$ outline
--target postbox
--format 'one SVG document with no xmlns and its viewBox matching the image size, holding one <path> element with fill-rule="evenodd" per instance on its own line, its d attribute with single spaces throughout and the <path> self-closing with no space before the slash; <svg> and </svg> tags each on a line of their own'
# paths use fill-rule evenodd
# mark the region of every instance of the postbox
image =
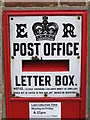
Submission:
<svg viewBox="0 0 90 120">
<path fill-rule="evenodd" d="M 58 119 L 70 118 L 74 119 L 78 119 L 85 118 L 86 90 L 86 78 L 87 56 L 87 11 L 83 10 L 66 10 L 68 11 L 62 10 L 29 10 L 27 11 L 23 10 L 19 11 L 15 10 L 7 10 L 3 12 L 3 31 L 4 53 L 4 58 L 5 78 L 5 82 L 6 104 L 6 114 L 7 118 L 25 118 L 30 119 L 34 118 L 43 119 L 43 118 L 47 119 L 51 118 Z"/>
</svg>

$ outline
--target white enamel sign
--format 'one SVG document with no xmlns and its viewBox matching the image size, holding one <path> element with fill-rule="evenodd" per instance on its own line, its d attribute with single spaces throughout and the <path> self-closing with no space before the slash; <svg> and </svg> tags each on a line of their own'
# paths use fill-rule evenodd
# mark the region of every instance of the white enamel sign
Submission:
<svg viewBox="0 0 90 120">
<path fill-rule="evenodd" d="M 42 120 L 43 117 L 44 120 L 46 120 L 46 118 L 56 118 L 60 119 L 61 117 L 61 102 L 52 102 L 54 103 L 48 102 L 46 102 L 42 103 L 44 102 L 38 103 L 34 102 L 36 103 L 29 103 L 29 114 L 30 118 L 38 118 L 36 119 L 40 118 L 38 119 L 42 118 L 41 119 Z"/>
<path fill-rule="evenodd" d="M 43 96 L 52 97 L 75 97 L 78 92 L 80 96 L 81 73 L 81 47 L 82 23 L 82 19 L 81 15 L 79 20 L 77 16 L 21 16 L 15 17 L 17 16 L 13 16 L 9 18 L 10 22 L 10 48 L 11 78 L 11 82 L 12 94 L 13 94 L 17 97 L 45 97 Z M 55 70 L 54 72 L 55 67 L 53 64 L 53 71 L 48 70 L 49 63 L 45 65 L 47 70 L 43 71 L 38 71 L 30 70 L 32 71 L 27 70 L 23 71 L 23 62 L 24 60 L 27 64 L 27 61 L 31 62 L 31 61 L 35 62 L 34 58 L 38 60 L 39 62 L 42 61 L 46 61 L 48 60 L 52 62 L 53 61 L 67 61 L 68 63 L 68 69 L 66 69 L 62 71 Z M 32 68 L 34 67 L 27 65 L 28 69 Z M 64 66 L 59 67 L 62 69 L 63 67 Z M 43 64 L 42 66 L 39 67 L 43 67 Z M 64 67 L 66 67 L 65 64 Z"/>
</svg>

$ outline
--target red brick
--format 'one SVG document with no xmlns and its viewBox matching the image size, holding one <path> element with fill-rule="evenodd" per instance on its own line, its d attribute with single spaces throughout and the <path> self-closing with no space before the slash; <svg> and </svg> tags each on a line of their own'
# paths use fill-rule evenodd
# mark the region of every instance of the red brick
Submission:
<svg viewBox="0 0 90 120">
<path fill-rule="evenodd" d="M 2 110 L 2 102 L 0 105 L 0 113 Z"/>
<path fill-rule="evenodd" d="M 2 82 L 1 81 L 0 79 L 0 86 Z"/>
<path fill-rule="evenodd" d="M 1 101 L 1 97 L 2 97 L 0 92 L 0 103 Z"/>
<path fill-rule="evenodd" d="M 0 120 L 2 119 L 2 112 L 0 112 Z"/>
<path fill-rule="evenodd" d="M 17 2 L 6 2 L 3 4 L 7 7 L 15 7 L 19 5 L 19 3 Z"/>
<path fill-rule="evenodd" d="M 73 0 L 60 0 L 60 4 L 63 5 L 76 6 L 85 6 L 86 4 L 85 0 L 74 0 L 74 3 Z"/>
<path fill-rule="evenodd" d="M 31 1 L 33 0 L 28 0 L 30 1 L 26 0 L 26 2 L 23 2 L 23 0 L 19 0 L 18 2 L 15 2 L 15 0 L 12 0 L 12 2 L 8 2 L 8 0 L 5 0 L 4 5 L 7 7 L 18 7 L 16 6 L 25 7 L 44 7 L 45 6 L 54 7 L 58 5 L 58 0 L 55 0 L 55 2 L 48 2 L 48 0 L 43 0 L 43 2 L 38 2 L 38 0 L 34 0 L 34 2 Z M 35 3 L 35 1 L 36 1 L 36 2 Z"/>
<path fill-rule="evenodd" d="M 2 84 L 0 79 L 0 93 L 2 93 Z"/>
<path fill-rule="evenodd" d="M 2 118 L 1 114 L 2 116 L 2 102 L 0 97 L 0 115 Z M 1 120 L 1 119 L 0 118 L 0 120 Z"/>
<path fill-rule="evenodd" d="M 2 93 L 2 87 L 0 85 L 0 93 Z"/>
<path fill-rule="evenodd" d="M 20 3 L 20 6 L 27 7 L 25 6 L 32 7 L 42 7 L 46 6 L 50 7 L 54 7 L 58 5 L 57 2 L 51 2 L 53 3 L 49 2 L 32 2 L 30 3 Z"/>
</svg>

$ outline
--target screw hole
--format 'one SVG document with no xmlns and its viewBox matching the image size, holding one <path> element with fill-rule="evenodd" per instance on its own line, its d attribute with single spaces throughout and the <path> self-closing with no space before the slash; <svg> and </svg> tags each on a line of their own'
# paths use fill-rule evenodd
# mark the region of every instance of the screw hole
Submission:
<svg viewBox="0 0 90 120">
<path fill-rule="evenodd" d="M 80 16 L 78 16 L 78 20 L 80 20 Z"/>
<path fill-rule="evenodd" d="M 15 97 L 15 93 L 14 94 L 13 92 L 12 97 Z"/>
<path fill-rule="evenodd" d="M 13 20 L 13 18 L 10 19 Z"/>
<path fill-rule="evenodd" d="M 44 93 L 44 97 L 48 97 L 47 93 Z"/>
<path fill-rule="evenodd" d="M 76 97 L 79 97 L 79 93 L 76 93 Z"/>
<path fill-rule="evenodd" d="M 77 59 L 80 59 L 80 56 L 77 56 Z"/>
<path fill-rule="evenodd" d="M 33 57 L 35 56 L 32 56 L 32 60 L 39 60 L 39 58 L 37 56 Z"/>
<path fill-rule="evenodd" d="M 14 56 L 10 57 L 13 59 L 14 59 Z"/>
</svg>

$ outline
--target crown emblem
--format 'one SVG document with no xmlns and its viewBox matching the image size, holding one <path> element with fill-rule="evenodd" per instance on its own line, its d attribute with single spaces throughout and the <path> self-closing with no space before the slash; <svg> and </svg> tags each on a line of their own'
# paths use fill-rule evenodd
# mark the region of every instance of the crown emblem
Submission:
<svg viewBox="0 0 90 120">
<path fill-rule="evenodd" d="M 55 36 L 56 36 L 59 28 L 57 24 L 58 23 L 52 22 L 48 22 L 48 17 L 47 16 L 43 16 L 43 22 L 38 22 L 34 23 L 34 25 L 32 27 L 33 32 L 36 38 L 36 41 L 43 40 L 47 40 L 54 41 L 55 40 Z"/>
</svg>

